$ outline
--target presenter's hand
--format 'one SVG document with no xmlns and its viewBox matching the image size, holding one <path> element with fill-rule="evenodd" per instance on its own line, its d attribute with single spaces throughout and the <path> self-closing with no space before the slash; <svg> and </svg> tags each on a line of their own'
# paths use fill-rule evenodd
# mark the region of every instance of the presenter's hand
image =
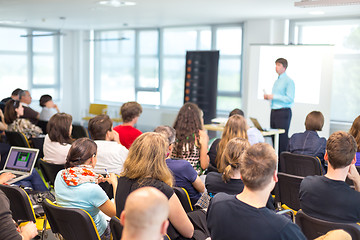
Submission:
<svg viewBox="0 0 360 240">
<path fill-rule="evenodd" d="M 273 95 L 271 94 L 264 94 L 264 99 L 267 100 L 272 100 L 273 99 Z"/>
</svg>

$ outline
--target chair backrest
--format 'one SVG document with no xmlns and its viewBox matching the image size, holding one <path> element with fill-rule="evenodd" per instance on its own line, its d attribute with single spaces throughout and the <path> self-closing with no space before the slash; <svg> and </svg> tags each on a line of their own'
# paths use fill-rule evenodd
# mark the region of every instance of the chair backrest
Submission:
<svg viewBox="0 0 360 240">
<path fill-rule="evenodd" d="M 24 147 L 29 148 L 31 147 L 27 138 L 24 133 L 21 132 L 5 131 L 6 136 L 9 143 L 12 146 Z"/>
<path fill-rule="evenodd" d="M 300 204 L 299 193 L 301 181 L 305 178 L 293 175 L 282 173 L 278 173 L 278 179 L 279 201 L 283 204 L 285 204 L 290 208 L 296 211 L 300 210 Z"/>
<path fill-rule="evenodd" d="M 301 210 L 296 214 L 295 222 L 301 229 L 304 234 L 307 238 L 308 239 L 314 239 L 318 237 L 327 233 L 328 231 L 338 229 L 342 229 L 349 233 L 351 235 L 352 239 L 360 239 L 360 227 L 358 224 L 354 223 L 339 223 L 331 222 L 315 218 L 310 216 L 306 214 Z"/>
<path fill-rule="evenodd" d="M 66 167 L 62 164 L 55 164 L 47 162 L 42 159 L 39 160 L 39 165 L 40 169 L 43 174 L 45 180 L 50 186 L 55 184 L 54 183 L 57 173 L 61 170 L 65 168 Z"/>
<path fill-rule="evenodd" d="M 58 206 L 50 201 L 51 200 L 46 199 L 43 203 L 43 207 L 48 221 L 51 227 L 53 233 L 60 233 L 64 239 L 69 240 L 87 239 L 88 240 L 101 240 L 99 235 L 95 224 L 91 216 L 85 211 L 81 209 L 73 208 L 66 208 Z"/>
<path fill-rule="evenodd" d="M 187 192 L 184 188 L 177 187 L 173 187 L 175 193 L 179 199 L 186 213 L 187 212 L 192 212 L 193 210 L 193 209 L 189 196 Z"/>
<path fill-rule="evenodd" d="M 0 184 L 0 190 L 2 190 L 5 194 L 9 200 L 10 204 L 10 209 L 12 212 L 12 216 L 15 221 L 31 221 L 35 222 L 35 214 L 29 197 L 27 193 L 21 188 L 17 186 L 12 186 L 4 185 Z"/>
<path fill-rule="evenodd" d="M 289 174 L 306 177 L 306 176 L 313 175 L 322 175 L 322 170 L 321 163 L 319 159 L 315 157 L 287 152 L 282 152 L 280 155 L 280 171 Z"/>
<path fill-rule="evenodd" d="M 72 127 L 73 127 L 72 130 L 72 138 L 76 139 L 84 137 L 89 137 L 89 136 L 88 132 L 86 128 L 82 126 L 77 124 L 73 124 Z"/>
<path fill-rule="evenodd" d="M 106 114 L 107 112 L 107 108 L 109 107 L 105 104 L 90 104 L 89 109 L 89 114 L 96 115 Z"/>
<path fill-rule="evenodd" d="M 122 233 L 122 229 L 119 217 L 113 216 L 110 221 L 110 227 L 113 239 L 114 240 L 120 240 L 121 238 Z"/>
<path fill-rule="evenodd" d="M 48 121 L 39 120 L 37 124 L 37 126 L 38 126 L 42 129 L 43 133 L 43 134 L 47 134 L 47 127 Z"/>
</svg>

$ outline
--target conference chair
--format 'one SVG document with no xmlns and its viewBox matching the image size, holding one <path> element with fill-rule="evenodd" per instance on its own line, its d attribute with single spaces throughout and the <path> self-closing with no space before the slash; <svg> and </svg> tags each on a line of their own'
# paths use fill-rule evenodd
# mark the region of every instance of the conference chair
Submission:
<svg viewBox="0 0 360 240">
<path fill-rule="evenodd" d="M 275 201 L 281 203 L 282 208 L 289 208 L 295 211 L 295 212 L 299 210 L 300 208 L 300 204 L 299 193 L 301 181 L 305 178 L 303 177 L 297 176 L 289 174 L 283 173 L 278 173 L 278 181 L 277 185 L 276 197 Z"/>
<path fill-rule="evenodd" d="M 47 134 L 47 125 L 48 121 L 39 120 L 37 124 L 37 126 L 38 126 L 42 129 L 43 133 L 43 134 Z"/>
<path fill-rule="evenodd" d="M 107 112 L 108 106 L 105 104 L 90 104 L 89 109 L 89 115 L 82 118 L 83 120 L 87 121 L 91 119 L 92 118 L 97 115 L 106 114 Z"/>
<path fill-rule="evenodd" d="M 25 134 L 21 132 L 5 131 L 6 136 L 7 140 L 11 146 L 15 146 L 29 148 L 31 147 L 29 142 Z"/>
<path fill-rule="evenodd" d="M 351 235 L 352 239 L 360 239 L 360 226 L 356 223 L 337 223 L 319 219 L 310 216 L 306 214 L 301 210 L 297 213 L 295 220 L 296 218 L 296 223 L 301 229 L 304 234 L 307 238 L 308 239 L 314 239 L 320 236 L 325 234 L 329 231 L 337 229 L 342 229 L 349 233 Z"/>
<path fill-rule="evenodd" d="M 62 237 L 67 240 L 77 240 L 81 239 L 94 240 L 101 240 L 95 224 L 91 216 L 85 210 L 74 208 L 67 208 L 61 207 L 51 202 L 51 201 L 47 199 L 43 202 L 43 206 L 46 216 L 46 217 L 50 224 L 52 232 L 55 234 L 61 234 Z"/>
<path fill-rule="evenodd" d="M 323 175 L 323 172 L 320 160 L 318 158 L 306 155 L 296 154 L 288 152 L 282 152 L 280 155 L 280 171 L 289 174 L 305 177 L 311 175 Z"/>
<path fill-rule="evenodd" d="M 186 213 L 191 212 L 193 211 L 193 208 L 188 194 L 186 190 L 186 189 L 178 187 L 173 187 L 173 189 L 175 193 L 179 199 Z"/>
<path fill-rule="evenodd" d="M 55 164 L 47 162 L 42 159 L 40 159 L 39 162 L 39 166 L 45 180 L 48 184 L 49 188 L 50 191 L 53 186 L 54 186 L 55 179 L 57 174 L 60 170 L 64 169 L 66 167 L 62 164 Z"/>
<path fill-rule="evenodd" d="M 77 124 L 73 124 L 72 127 L 73 127 L 72 130 L 72 135 L 71 133 L 72 138 L 76 139 L 80 138 L 85 137 L 89 138 L 89 136 L 88 132 L 86 128 L 82 126 Z"/>
</svg>

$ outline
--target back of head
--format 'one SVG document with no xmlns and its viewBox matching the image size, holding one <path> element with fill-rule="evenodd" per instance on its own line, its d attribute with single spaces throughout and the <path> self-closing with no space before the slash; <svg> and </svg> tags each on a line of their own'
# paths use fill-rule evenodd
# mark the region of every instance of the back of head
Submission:
<svg viewBox="0 0 360 240">
<path fill-rule="evenodd" d="M 97 154 L 97 147 L 96 143 L 92 140 L 88 138 L 80 138 L 73 142 L 73 143 L 69 151 L 66 159 L 65 168 L 68 168 L 76 166 L 83 164 L 89 159 L 93 156 Z"/>
<path fill-rule="evenodd" d="M 104 140 L 106 139 L 106 135 L 108 131 L 112 131 L 112 121 L 109 117 L 108 115 L 104 114 L 100 115 L 99 115 L 89 120 L 88 127 L 91 137 L 94 140 Z"/>
<path fill-rule="evenodd" d="M 23 90 L 19 88 L 17 88 L 12 92 L 11 96 L 15 97 L 19 97 L 19 93 Z"/>
<path fill-rule="evenodd" d="M 244 117 L 244 112 L 240 109 L 236 108 L 229 113 L 229 118 L 232 116 L 238 114 L 236 115 L 240 115 Z"/>
<path fill-rule="evenodd" d="M 58 142 L 62 144 L 70 144 L 74 141 L 71 137 L 70 129 L 72 122 L 72 116 L 68 114 L 64 113 L 55 113 L 50 119 L 47 125 L 47 132 L 49 137 L 51 141 L 56 142 Z"/>
<path fill-rule="evenodd" d="M 171 127 L 166 125 L 161 125 L 163 126 L 158 126 L 158 127 L 154 129 L 154 132 L 163 134 L 168 140 L 169 145 L 170 144 L 173 144 L 175 141 L 176 133 L 175 129 Z"/>
<path fill-rule="evenodd" d="M 134 101 L 130 102 L 128 102 L 123 104 L 120 109 L 120 112 L 124 123 L 126 123 L 131 122 L 134 118 L 139 117 L 142 112 L 142 108 L 140 104 Z"/>
<path fill-rule="evenodd" d="M 245 151 L 246 149 L 250 147 L 249 141 L 243 138 L 237 137 L 232 139 L 227 143 L 227 144 L 222 155 L 219 166 L 218 165 L 219 172 L 223 172 L 223 176 L 222 177 L 224 181 L 224 182 L 228 182 L 231 178 L 231 176 L 234 172 L 239 170 L 241 157 Z"/>
<path fill-rule="evenodd" d="M 135 236 L 153 237 L 153 235 L 158 235 L 160 240 L 162 234 L 161 233 L 162 224 L 167 220 L 169 213 L 169 205 L 167 197 L 161 192 L 155 188 L 151 187 L 144 187 L 134 191 L 127 197 L 123 213 L 122 212 L 121 219 L 124 226 L 124 235 Z"/>
<path fill-rule="evenodd" d="M 47 95 L 42 95 L 40 98 L 39 103 L 41 107 L 45 107 L 45 106 L 47 102 L 52 100 L 52 97 L 51 96 L 46 94 Z"/>
<path fill-rule="evenodd" d="M 357 145 L 355 140 L 353 136 L 346 132 L 342 131 L 338 131 L 331 134 L 327 141 L 326 147 L 326 151 L 328 156 L 328 160 L 333 169 L 342 168 L 349 166 L 354 158 L 357 149 Z"/>
<path fill-rule="evenodd" d="M 131 146 L 127 157 L 124 163 L 122 175 L 131 179 L 138 179 L 139 183 L 140 183 L 148 178 L 160 180 L 171 186 L 173 185 L 173 178 L 171 173 L 166 164 L 165 160 L 168 147 L 168 142 L 164 135 L 159 133 L 151 132 L 144 133 L 137 138 L 135 140 Z"/>
<path fill-rule="evenodd" d="M 4 110 L 4 116 L 6 124 L 10 124 L 14 122 L 17 118 L 17 114 L 15 110 L 16 109 L 19 107 L 20 103 L 18 100 L 16 100 L 10 99 L 6 104 Z"/>
<path fill-rule="evenodd" d="M 350 134 L 355 138 L 357 145 L 357 150 L 359 153 L 360 149 L 360 114 L 353 122 L 353 123 L 349 131 Z"/>
<path fill-rule="evenodd" d="M 322 131 L 322 128 L 324 124 L 324 118 L 323 114 L 319 111 L 313 111 L 309 113 L 306 118 L 305 123 L 306 130 L 311 131 Z"/>
<path fill-rule="evenodd" d="M 217 151 L 217 155 L 215 161 L 219 169 L 220 160 L 221 156 L 224 151 L 226 145 L 232 138 L 237 137 L 248 139 L 247 132 L 247 125 L 246 120 L 243 116 L 235 114 L 229 118 L 224 128 L 221 140 L 220 140 Z"/>
<path fill-rule="evenodd" d="M 287 69 L 288 65 L 288 61 L 286 59 L 282 58 L 278 58 L 275 62 L 275 63 L 279 63 L 282 64 L 285 69 Z"/>
<path fill-rule="evenodd" d="M 245 186 L 250 189 L 255 191 L 264 189 L 269 183 L 272 176 L 277 168 L 277 157 L 273 148 L 269 144 L 265 143 L 257 143 L 247 149 L 243 155 L 240 162 L 240 173 Z"/>
</svg>

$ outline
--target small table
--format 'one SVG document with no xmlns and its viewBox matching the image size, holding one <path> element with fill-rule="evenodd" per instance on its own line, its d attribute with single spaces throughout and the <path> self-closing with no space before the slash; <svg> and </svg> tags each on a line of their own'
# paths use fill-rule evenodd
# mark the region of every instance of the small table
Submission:
<svg viewBox="0 0 360 240">
<path fill-rule="evenodd" d="M 279 142 L 279 134 L 281 134 L 285 133 L 285 130 L 283 129 L 272 129 L 268 131 L 261 131 L 261 132 L 264 137 L 267 136 L 274 136 L 274 145 L 275 153 L 278 154 Z M 224 130 L 224 126 L 219 124 L 206 124 L 205 123 L 204 128 L 211 131 L 222 131 Z"/>
</svg>

